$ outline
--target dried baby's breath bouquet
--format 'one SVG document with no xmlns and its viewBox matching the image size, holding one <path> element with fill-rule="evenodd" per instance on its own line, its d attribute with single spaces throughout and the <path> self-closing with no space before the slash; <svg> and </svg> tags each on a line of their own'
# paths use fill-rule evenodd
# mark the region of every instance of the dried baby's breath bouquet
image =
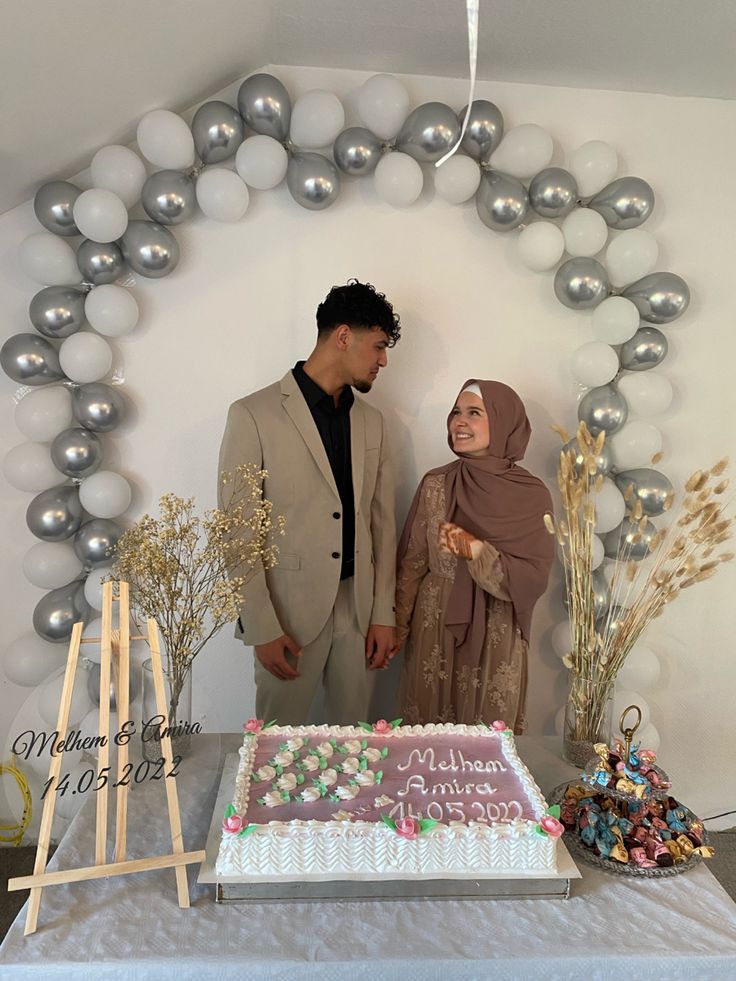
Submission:
<svg viewBox="0 0 736 981">
<path fill-rule="evenodd" d="M 262 483 L 267 474 L 249 463 L 237 467 L 234 474 L 222 474 L 222 507 L 209 510 L 200 519 L 195 512 L 195 498 L 184 499 L 172 493 L 164 494 L 159 501 L 159 518 L 145 515 L 120 537 L 113 569 L 114 577 L 130 583 L 132 604 L 137 614 L 154 619 L 163 637 L 166 650 L 166 670 L 170 687 L 169 722 L 175 726 L 179 698 L 195 657 L 219 630 L 238 616 L 243 588 L 259 567 L 270 568 L 276 565 L 278 550 L 273 537 L 284 532 L 284 517 L 272 517 L 272 503 L 263 496 Z"/>
</svg>

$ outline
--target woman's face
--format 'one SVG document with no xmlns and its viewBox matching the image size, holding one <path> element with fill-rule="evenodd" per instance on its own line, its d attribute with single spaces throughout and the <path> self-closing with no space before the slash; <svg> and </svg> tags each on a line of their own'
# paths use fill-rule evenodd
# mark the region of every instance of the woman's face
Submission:
<svg viewBox="0 0 736 981">
<path fill-rule="evenodd" d="M 449 423 L 449 431 L 454 452 L 469 456 L 483 456 L 487 454 L 490 442 L 489 421 L 482 398 L 471 392 L 465 391 L 460 394 L 455 405 L 452 410 Z"/>
</svg>

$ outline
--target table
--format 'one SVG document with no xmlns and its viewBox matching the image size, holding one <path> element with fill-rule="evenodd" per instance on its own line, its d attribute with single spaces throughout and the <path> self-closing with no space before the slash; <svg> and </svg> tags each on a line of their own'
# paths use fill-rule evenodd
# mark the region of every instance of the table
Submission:
<svg viewBox="0 0 736 981">
<path fill-rule="evenodd" d="M 349 981 L 488 979 L 617 979 L 684 979 L 702 981 L 736 978 L 736 907 L 703 863 L 690 873 L 657 881 L 627 880 L 584 866 L 568 901 L 513 900 L 300 903 L 252 905 L 215 905 L 211 887 L 196 886 L 196 867 L 188 870 L 193 908 L 178 909 L 173 871 L 165 870 L 112 879 L 55 886 L 44 890 L 37 934 L 23 938 L 25 907 L 0 947 L 0 978 L 15 981 L 26 978 L 131 979 L 228 979 Z M 186 850 L 204 847 L 224 756 L 240 744 L 239 736 L 195 736 L 192 755 L 182 763 L 179 787 Z M 169 852 L 163 786 L 149 782 L 135 786 L 129 798 L 129 858 Z M 87 801 L 64 836 L 49 869 L 88 864 L 94 850 L 94 800 Z M 519 750 L 545 792 L 576 773 L 555 755 L 556 741 L 520 737 Z"/>
</svg>

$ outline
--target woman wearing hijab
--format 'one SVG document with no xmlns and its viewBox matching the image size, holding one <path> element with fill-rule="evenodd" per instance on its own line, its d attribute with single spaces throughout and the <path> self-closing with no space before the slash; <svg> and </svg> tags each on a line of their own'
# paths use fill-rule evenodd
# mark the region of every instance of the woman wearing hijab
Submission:
<svg viewBox="0 0 736 981">
<path fill-rule="evenodd" d="M 408 639 L 400 690 L 401 713 L 405 725 L 444 722 L 471 724 L 502 719 L 518 733 L 524 730 L 529 632 L 534 605 L 545 590 L 555 544 L 543 525 L 544 514 L 553 510 L 550 495 L 544 483 L 519 465 L 532 432 L 522 401 L 512 389 L 501 382 L 470 380 L 464 385 L 448 417 L 448 445 L 459 459 L 425 474 L 410 509 L 399 547 L 397 585 L 397 629 L 400 644 Z"/>
</svg>

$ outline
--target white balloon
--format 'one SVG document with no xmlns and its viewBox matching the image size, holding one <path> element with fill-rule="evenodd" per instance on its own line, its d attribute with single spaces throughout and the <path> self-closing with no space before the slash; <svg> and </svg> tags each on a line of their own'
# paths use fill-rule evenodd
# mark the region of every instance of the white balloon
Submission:
<svg viewBox="0 0 736 981">
<path fill-rule="evenodd" d="M 249 202 L 248 188 L 238 174 L 226 169 L 210 169 L 205 171 L 197 178 L 196 195 L 199 206 L 205 215 L 213 220 L 223 222 L 231 222 L 239 220 L 246 212 Z"/>
<path fill-rule="evenodd" d="M 5 675 L 12 683 L 25 687 L 35 687 L 64 665 L 67 655 L 67 649 L 62 645 L 49 643 L 32 631 L 23 635 L 8 645 L 3 654 L 3 667 Z"/>
<path fill-rule="evenodd" d="M 673 398 L 673 391 L 672 384 L 666 376 L 660 374 L 655 370 L 649 370 L 645 372 L 627 372 L 620 377 L 617 383 L 618 390 L 623 394 L 631 411 L 638 415 L 648 416 L 661 414 L 669 408 Z"/>
<path fill-rule="evenodd" d="M 605 385 L 615 377 L 619 369 L 619 360 L 618 356 L 611 346 L 594 340 L 583 345 L 574 352 L 571 359 L 571 369 L 574 376 L 580 383 L 591 388 Z"/>
<path fill-rule="evenodd" d="M 551 136 L 539 125 L 532 123 L 517 126 L 507 131 L 501 143 L 490 159 L 492 168 L 519 178 L 527 178 L 532 177 L 548 165 L 552 157 L 554 148 Z"/>
<path fill-rule="evenodd" d="M 17 404 L 14 413 L 15 422 L 19 430 L 32 442 L 50 442 L 59 432 L 71 426 L 73 416 L 70 390 L 61 385 L 51 385 L 31 390 L 25 394 Z"/>
<path fill-rule="evenodd" d="M 159 168 L 166 169 L 186 169 L 194 163 L 194 143 L 190 129 L 181 117 L 171 111 L 158 109 L 151 111 L 141 118 L 137 128 L 137 139 L 140 150 L 144 157 Z"/>
<path fill-rule="evenodd" d="M 79 332 L 63 340 L 59 352 L 59 359 L 62 369 L 69 379 L 78 384 L 84 384 L 100 380 L 108 374 L 112 366 L 113 355 L 109 344 L 101 337 L 96 334 L 85 332 Z"/>
<path fill-rule="evenodd" d="M 661 739 L 659 732 L 650 720 L 646 725 L 640 727 L 636 734 L 635 738 L 637 742 L 641 742 L 641 749 L 649 749 L 656 752 L 660 749 Z"/>
<path fill-rule="evenodd" d="M 551 222 L 543 221 L 536 221 L 521 230 L 518 240 L 518 254 L 521 262 L 528 268 L 534 271 L 543 271 L 551 268 L 556 265 L 564 252 L 565 244 L 563 235 L 559 228 Z"/>
<path fill-rule="evenodd" d="M 19 249 L 19 260 L 24 273 L 31 279 L 38 283 L 49 286 L 54 285 L 71 285 L 78 284 L 82 277 L 76 261 L 76 255 L 69 242 L 50 232 L 38 232 L 27 236 L 21 243 Z"/>
<path fill-rule="evenodd" d="M 85 598 L 90 606 L 97 611 L 101 611 L 103 606 L 102 592 L 103 580 L 109 578 L 112 574 L 112 570 L 111 566 L 105 566 L 91 570 L 85 582 L 84 589 Z"/>
<path fill-rule="evenodd" d="M 23 560 L 23 571 L 29 582 L 38 587 L 49 590 L 61 587 L 75 579 L 82 573 L 83 565 L 76 555 L 72 546 L 65 542 L 39 542 L 28 550 Z"/>
<path fill-rule="evenodd" d="M 614 695 L 613 704 L 613 725 L 614 731 L 618 731 L 620 717 L 624 710 L 630 705 L 637 704 L 642 712 L 641 727 L 645 727 L 649 723 L 650 717 L 650 709 L 648 703 L 637 691 L 629 689 L 621 688 L 617 685 Z M 636 714 L 632 712 L 627 716 L 626 723 L 627 726 L 632 725 L 636 720 Z M 638 732 L 634 739 L 638 742 Z"/>
<path fill-rule="evenodd" d="M 305 149 L 318 149 L 332 144 L 345 125 L 345 113 L 341 102 L 335 94 L 325 90 L 315 89 L 305 93 L 297 99 L 293 107 L 290 125 L 290 139 L 297 147 Z"/>
<path fill-rule="evenodd" d="M 593 535 L 592 546 L 592 570 L 597 569 L 601 564 L 605 556 L 605 552 L 603 543 L 599 537 Z"/>
<path fill-rule="evenodd" d="M 649 691 L 655 688 L 659 680 L 661 671 L 660 662 L 652 650 L 641 642 L 637 642 L 629 653 L 617 676 L 617 683 L 626 688 Z"/>
<path fill-rule="evenodd" d="M 94 242 L 105 243 L 113 242 L 121 237 L 127 228 L 128 220 L 127 208 L 121 199 L 112 191 L 102 188 L 92 188 L 82 192 L 76 200 L 73 207 L 74 220 L 81 234 Z"/>
<path fill-rule="evenodd" d="M 85 644 L 82 649 L 84 657 L 96 663 L 100 663 L 101 659 L 101 644 L 100 639 L 102 635 L 102 621 L 100 616 L 85 625 L 82 635 L 83 639 L 87 639 L 96 638 L 95 643 Z"/>
<path fill-rule="evenodd" d="M 608 235 L 608 227 L 602 216 L 593 210 L 582 208 L 576 208 L 562 221 L 562 230 L 565 241 L 566 250 L 572 257 L 591 257 L 597 254 L 605 245 Z"/>
<path fill-rule="evenodd" d="M 361 122 L 381 140 L 391 140 L 396 136 L 408 114 L 410 103 L 409 95 L 403 85 L 394 76 L 386 74 L 377 74 L 368 79 L 359 89 L 357 95 L 357 107 Z"/>
<path fill-rule="evenodd" d="M 639 326 L 640 321 L 639 312 L 635 304 L 630 300 L 621 296 L 610 296 L 594 308 L 592 315 L 592 324 L 593 332 L 598 340 L 610 344 L 621 344 L 633 337 Z"/>
<path fill-rule="evenodd" d="M 80 740 L 94 740 L 97 745 L 90 745 L 83 751 L 97 760 L 99 753 L 99 720 L 100 710 L 96 706 L 88 712 L 78 725 Z M 111 773 L 114 772 L 117 754 L 117 745 L 114 740 L 120 729 L 118 722 L 118 715 L 116 710 L 111 710 L 109 718 L 109 734 L 107 734 L 107 743 L 110 753 L 109 757 L 111 768 Z"/>
<path fill-rule="evenodd" d="M 88 294 L 85 301 L 85 316 L 91 326 L 99 333 L 109 337 L 123 336 L 131 332 L 137 324 L 139 317 L 138 305 L 132 293 L 126 288 L 113 284 L 103 284 L 93 288 Z"/>
<path fill-rule="evenodd" d="M 600 535 L 612 530 L 618 526 L 623 519 L 626 509 L 625 499 L 614 482 L 609 478 L 605 478 L 600 490 L 595 493 L 595 502 L 596 514 L 595 533 Z"/>
<path fill-rule="evenodd" d="M 580 195 L 584 197 L 589 197 L 594 195 L 612 181 L 616 173 L 618 165 L 618 158 L 615 149 L 603 141 L 593 140 L 584 144 L 573 153 L 570 162 L 569 171 L 575 177 Z"/>
<path fill-rule="evenodd" d="M 376 192 L 383 201 L 396 207 L 406 207 L 414 203 L 421 193 L 424 179 L 422 170 L 418 162 L 406 154 L 399 152 L 391 152 L 383 156 L 379 162 L 374 173 L 374 181 Z"/>
<path fill-rule="evenodd" d="M 481 171 L 476 161 L 467 156 L 456 154 L 438 168 L 434 168 L 434 176 L 435 190 L 440 197 L 452 204 L 460 204 L 470 199 L 476 192 L 480 183 Z"/>
<path fill-rule="evenodd" d="M 572 652 L 572 640 L 571 629 L 569 620 L 565 620 L 555 626 L 552 632 L 551 639 L 551 644 L 555 654 L 561 658 Z"/>
<path fill-rule="evenodd" d="M 13 447 L 6 455 L 3 462 L 3 473 L 9 484 L 18 490 L 37 493 L 59 484 L 62 479 L 58 471 L 51 461 L 48 446 L 41 443 L 31 442 L 26 442 Z"/>
<path fill-rule="evenodd" d="M 120 474 L 106 470 L 100 470 L 82 480 L 78 490 L 81 504 L 90 515 L 100 518 L 114 518 L 124 513 L 130 505 L 131 497 L 131 487 L 127 480 Z"/>
<path fill-rule="evenodd" d="M 612 239 L 606 251 L 605 264 L 609 274 L 610 281 L 614 286 L 621 287 L 634 282 L 650 273 L 655 267 L 659 251 L 657 241 L 651 233 L 643 229 L 633 228 L 621 232 Z"/>
<path fill-rule="evenodd" d="M 44 721 L 50 726 L 55 727 L 58 719 L 65 674 L 61 674 L 44 683 L 39 689 L 38 704 L 39 713 Z M 87 690 L 87 673 L 83 671 L 78 671 L 75 677 L 69 709 L 69 726 L 75 726 L 82 719 L 92 706 Z"/>
<path fill-rule="evenodd" d="M 288 155 L 284 146 L 275 139 L 267 135 L 255 134 L 242 142 L 238 148 L 235 159 L 236 170 L 244 182 L 251 187 L 262 190 L 274 188 L 284 179 L 288 166 Z"/>
<path fill-rule="evenodd" d="M 127 147 L 119 145 L 109 145 L 101 148 L 93 157 L 89 168 L 93 185 L 113 192 L 121 199 L 127 208 L 131 208 L 140 198 L 142 188 L 147 176 L 146 168 L 139 156 Z"/>
<path fill-rule="evenodd" d="M 24 758 L 23 765 L 29 767 L 35 775 L 47 780 L 52 759 L 51 752 L 51 739 L 46 743 L 45 748 L 41 751 L 42 739 L 36 742 L 27 762 Z M 61 776 L 73 770 L 82 760 L 82 751 L 71 749 L 63 751 Z M 40 717 L 32 728 L 34 732 L 42 736 L 50 736 L 55 729 L 56 719 L 51 725 Z M 70 781 L 69 788 L 63 798 L 70 796 L 70 792 L 73 786 Z M 65 735 L 71 735 L 72 722 L 70 726 Z M 72 800 L 76 801 L 79 794 L 72 796 Z M 23 737 L 30 741 L 33 736 Z"/>
<path fill-rule="evenodd" d="M 611 449 L 614 466 L 618 471 L 650 466 L 653 457 L 662 450 L 662 436 L 660 431 L 650 423 L 640 420 L 630 420 L 622 428 L 611 436 L 608 442 Z"/>
</svg>

